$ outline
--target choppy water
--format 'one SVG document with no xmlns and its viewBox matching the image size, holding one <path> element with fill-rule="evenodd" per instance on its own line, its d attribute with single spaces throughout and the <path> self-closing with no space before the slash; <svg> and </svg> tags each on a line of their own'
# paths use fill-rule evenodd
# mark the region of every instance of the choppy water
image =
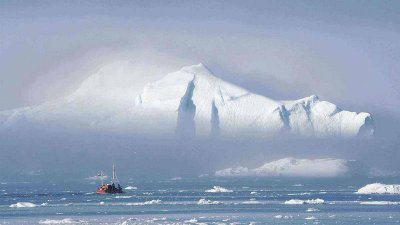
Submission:
<svg viewBox="0 0 400 225">
<path fill-rule="evenodd" d="M 86 180 L 72 183 L 20 183 L 6 182 L 0 183 L 0 224 L 113 224 L 270 224 L 400 224 L 400 195 L 363 195 L 355 194 L 356 190 L 366 184 L 375 182 L 375 179 L 288 179 L 240 178 L 198 178 L 197 179 L 163 180 L 122 182 L 124 187 L 133 186 L 138 188 L 119 195 L 104 195 L 94 194 L 97 184 Z M 322 202 L 314 199 L 322 199 L 325 203 L 319 204 L 303 204 L 289 205 L 284 202 L 292 199 L 305 200 L 315 200 L 310 202 Z M 205 192 L 216 185 L 223 187 L 233 191 L 222 193 Z M 23 202 L 33 203 L 36 207 L 9 207 L 29 205 Z M 396 179 L 392 179 L 380 182 L 396 183 Z"/>
</svg>

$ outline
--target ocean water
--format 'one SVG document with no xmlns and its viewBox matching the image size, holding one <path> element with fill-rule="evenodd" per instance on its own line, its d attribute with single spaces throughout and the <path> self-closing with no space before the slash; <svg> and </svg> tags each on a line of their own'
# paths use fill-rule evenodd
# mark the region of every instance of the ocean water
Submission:
<svg viewBox="0 0 400 225">
<path fill-rule="evenodd" d="M 140 180 L 129 179 L 125 182 L 121 182 L 124 187 L 131 186 L 138 189 L 125 190 L 125 194 L 111 195 L 101 195 L 95 193 L 98 183 L 86 180 L 71 182 L 56 183 L 50 182 L 0 182 L 0 224 L 155 224 L 363 224 L 400 224 L 400 195 L 361 195 L 354 193 L 358 188 L 377 181 L 385 183 L 399 183 L 397 179 L 381 180 L 362 178 L 354 179 L 311 179 L 223 178 L 205 177 L 199 178 Z M 219 186 L 228 189 L 228 192 L 207 192 L 215 186 Z M 291 199 L 302 200 L 295 202 L 305 204 L 284 204 Z"/>
</svg>

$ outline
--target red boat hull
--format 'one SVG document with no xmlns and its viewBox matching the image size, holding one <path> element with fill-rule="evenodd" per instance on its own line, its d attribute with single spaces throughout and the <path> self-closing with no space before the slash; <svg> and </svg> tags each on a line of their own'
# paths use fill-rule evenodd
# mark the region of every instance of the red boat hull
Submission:
<svg viewBox="0 0 400 225">
<path fill-rule="evenodd" d="M 96 193 L 101 194 L 106 194 L 108 193 L 104 190 L 97 190 Z"/>
</svg>

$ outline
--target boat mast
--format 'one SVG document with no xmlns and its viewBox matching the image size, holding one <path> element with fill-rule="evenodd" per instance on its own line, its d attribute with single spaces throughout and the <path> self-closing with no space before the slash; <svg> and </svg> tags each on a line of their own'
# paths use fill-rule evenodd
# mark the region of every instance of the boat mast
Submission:
<svg viewBox="0 0 400 225">
<path fill-rule="evenodd" d="M 99 175 L 99 176 L 101 180 L 101 186 L 105 185 L 104 184 L 104 174 L 102 170 Z"/>
<path fill-rule="evenodd" d="M 112 182 L 115 183 L 115 165 L 113 160 L 113 167 L 112 178 Z"/>
</svg>

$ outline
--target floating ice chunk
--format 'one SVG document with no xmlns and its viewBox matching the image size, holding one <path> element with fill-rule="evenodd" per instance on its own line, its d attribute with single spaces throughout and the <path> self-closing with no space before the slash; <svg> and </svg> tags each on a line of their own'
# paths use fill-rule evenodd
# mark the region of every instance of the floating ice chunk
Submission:
<svg viewBox="0 0 400 225">
<path fill-rule="evenodd" d="M 183 221 L 186 223 L 197 223 L 198 221 L 198 220 L 194 218 L 189 220 Z"/>
<path fill-rule="evenodd" d="M 359 189 L 356 193 L 361 194 L 400 194 L 400 185 L 398 184 L 390 184 L 392 185 L 377 183 L 372 183 L 374 184 L 369 184 Z"/>
<path fill-rule="evenodd" d="M 137 190 L 137 187 L 129 186 L 124 188 L 126 190 Z"/>
<path fill-rule="evenodd" d="M 132 196 L 128 196 L 118 195 L 114 197 L 117 199 L 127 199 L 132 198 Z"/>
<path fill-rule="evenodd" d="M 294 199 L 289 200 L 284 202 L 284 204 L 323 204 L 325 201 L 322 199 L 317 198 L 317 199 L 306 200 Z"/>
<path fill-rule="evenodd" d="M 248 201 L 245 201 L 241 203 L 243 204 L 262 204 L 260 201 L 252 200 Z"/>
<path fill-rule="evenodd" d="M 51 219 L 41 220 L 40 219 L 39 224 L 77 224 L 86 223 L 86 221 L 80 220 L 74 220 L 70 218 L 67 218 L 59 220 Z"/>
<path fill-rule="evenodd" d="M 197 204 L 200 205 L 215 205 L 222 204 L 222 202 L 217 201 L 213 201 L 204 199 L 200 199 Z"/>
<path fill-rule="evenodd" d="M 136 202 L 128 203 L 125 205 L 132 206 L 136 206 L 151 205 L 161 204 L 162 202 L 161 200 L 157 199 L 158 200 L 153 200 L 142 202 Z"/>
<path fill-rule="evenodd" d="M 399 205 L 400 203 L 400 202 L 384 201 L 364 201 L 360 202 L 360 204 L 365 205 Z"/>
<path fill-rule="evenodd" d="M 230 193 L 234 191 L 227 189 L 220 186 L 214 186 L 213 188 L 205 191 L 205 192 L 214 193 Z"/>
<path fill-rule="evenodd" d="M 310 212 L 317 212 L 321 210 L 314 208 L 313 208 L 309 208 L 305 211 Z"/>
<path fill-rule="evenodd" d="M 245 167 L 229 168 L 217 171 L 215 173 L 216 176 L 274 176 L 297 177 L 336 177 L 345 175 L 350 171 L 349 161 L 341 159 L 328 158 L 318 159 L 298 159 L 290 157 L 285 158 L 267 163 L 259 167 L 252 169 Z"/>
<path fill-rule="evenodd" d="M 306 217 L 305 220 L 316 220 L 316 217 L 312 216 L 308 216 L 310 217 Z"/>
<path fill-rule="evenodd" d="M 37 205 L 33 203 L 27 202 L 17 202 L 16 204 L 12 204 L 8 207 L 15 208 L 29 208 L 36 207 Z"/>
</svg>

